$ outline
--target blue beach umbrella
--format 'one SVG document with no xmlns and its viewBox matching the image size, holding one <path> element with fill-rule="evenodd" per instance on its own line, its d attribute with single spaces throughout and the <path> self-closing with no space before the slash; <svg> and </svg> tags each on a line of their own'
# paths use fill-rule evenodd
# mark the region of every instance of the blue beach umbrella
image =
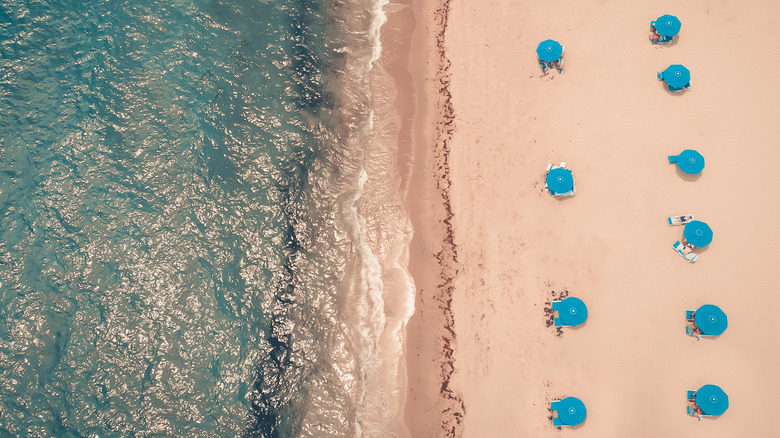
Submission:
<svg viewBox="0 0 780 438">
<path fill-rule="evenodd" d="M 697 327 L 706 335 L 719 335 L 723 333 L 728 326 L 728 322 L 727 315 L 717 306 L 709 304 L 706 304 L 697 309 L 694 315 L 694 321 Z"/>
<path fill-rule="evenodd" d="M 682 171 L 687 174 L 697 174 L 701 172 L 705 165 L 704 157 L 700 153 L 695 150 L 688 149 L 683 151 L 678 155 L 677 164 Z"/>
<path fill-rule="evenodd" d="M 671 15 L 663 15 L 656 20 L 655 27 L 659 34 L 666 36 L 671 37 L 675 35 L 680 32 L 681 27 L 681 23 L 679 19 L 675 16 Z"/>
<path fill-rule="evenodd" d="M 701 387 L 695 394 L 695 402 L 706 415 L 721 415 L 729 408 L 729 401 L 728 396 L 719 386 L 708 384 Z"/>
<path fill-rule="evenodd" d="M 588 312 L 588 310 L 585 304 L 581 299 L 574 297 L 567 297 L 567 298 L 556 304 L 556 309 L 562 322 L 567 325 L 576 326 L 581 324 L 586 321 Z"/>
<path fill-rule="evenodd" d="M 547 62 L 552 62 L 560 58 L 563 52 L 563 48 L 559 42 L 549 39 L 540 43 L 537 49 L 537 53 L 540 60 Z"/>
<path fill-rule="evenodd" d="M 713 236 L 713 231 L 706 222 L 695 220 L 685 225 L 683 233 L 683 237 L 687 240 L 690 245 L 698 247 L 703 247 L 711 243 Z"/>
<path fill-rule="evenodd" d="M 565 424 L 569 426 L 575 426 L 581 423 L 585 420 L 587 413 L 586 407 L 582 401 L 575 397 L 566 397 L 559 402 L 557 410 L 559 419 Z"/>
<path fill-rule="evenodd" d="M 689 83 L 691 78 L 690 72 L 687 68 L 682 65 L 670 65 L 662 74 L 663 80 L 667 82 L 671 86 L 677 88 L 683 87 Z"/>
<path fill-rule="evenodd" d="M 574 182 L 571 170 L 563 168 L 556 168 L 549 171 L 546 177 L 546 183 L 549 190 L 556 194 L 566 193 L 572 190 L 574 185 Z"/>
</svg>

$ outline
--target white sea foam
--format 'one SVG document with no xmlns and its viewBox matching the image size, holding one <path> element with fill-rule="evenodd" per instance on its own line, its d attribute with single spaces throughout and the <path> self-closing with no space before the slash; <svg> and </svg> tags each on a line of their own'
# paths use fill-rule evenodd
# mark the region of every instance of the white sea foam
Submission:
<svg viewBox="0 0 780 438">
<path fill-rule="evenodd" d="M 339 104 L 333 118 L 344 125 L 334 127 L 338 132 L 333 159 L 340 161 L 341 181 L 337 197 L 342 199 L 336 226 L 343 228 L 352 248 L 341 286 L 342 316 L 349 332 L 355 361 L 354 379 L 343 380 L 356 386 L 353 392 L 355 435 L 362 437 L 380 437 L 395 436 L 393 420 L 399 413 L 406 395 L 404 356 L 405 326 L 413 311 L 414 301 L 414 283 L 405 268 L 408 258 L 408 247 L 412 232 L 408 215 L 399 193 L 400 181 L 397 164 L 400 117 L 394 105 L 396 90 L 393 79 L 378 62 L 382 57 L 381 28 L 388 21 L 384 10 L 389 0 L 349 0 L 335 13 L 339 17 L 341 42 L 348 47 L 340 77 L 332 83 L 338 90 Z M 355 161 L 351 163 L 343 162 L 344 157 Z"/>
</svg>

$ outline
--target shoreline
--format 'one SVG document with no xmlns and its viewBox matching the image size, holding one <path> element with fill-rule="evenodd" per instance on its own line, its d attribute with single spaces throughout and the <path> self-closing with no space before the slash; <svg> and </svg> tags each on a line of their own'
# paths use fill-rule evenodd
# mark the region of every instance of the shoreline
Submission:
<svg viewBox="0 0 780 438">
<path fill-rule="evenodd" d="M 452 378 L 455 371 L 454 358 L 457 341 L 452 303 L 454 290 L 453 283 L 458 270 L 457 247 L 453 239 L 452 220 L 453 213 L 449 193 L 450 186 L 449 151 L 454 129 L 454 111 L 449 93 L 449 61 L 446 54 L 444 41 L 449 14 L 450 0 L 442 0 L 433 5 L 418 2 L 414 4 L 414 15 L 419 26 L 415 31 L 410 54 L 414 68 L 412 75 L 417 100 L 414 135 L 414 158 L 409 190 L 406 197 L 414 232 L 410 246 L 409 271 L 416 283 L 415 312 L 408 322 L 406 357 L 409 391 L 404 410 L 404 422 L 415 436 L 461 436 L 465 407 L 460 396 L 452 387 Z"/>
<path fill-rule="evenodd" d="M 391 0 L 383 6 L 385 21 L 380 30 L 379 40 L 382 50 L 379 58 L 372 67 L 372 82 L 382 83 L 389 77 L 394 91 L 391 105 L 398 119 L 396 137 L 396 151 L 395 164 L 399 179 L 396 194 L 405 213 L 408 232 L 395 249 L 394 263 L 392 268 L 404 272 L 395 277 L 404 276 L 409 283 L 409 302 L 402 305 L 406 314 L 399 319 L 398 330 L 392 333 L 393 339 L 388 345 L 399 347 L 398 355 L 393 357 L 393 364 L 385 364 L 385 386 L 388 399 L 393 431 L 398 438 L 411 438 L 412 436 L 404 421 L 404 407 L 409 387 L 408 383 L 405 347 L 408 319 L 414 310 L 414 291 L 412 274 L 408 271 L 409 259 L 409 245 L 412 235 L 410 216 L 405 200 L 412 172 L 414 149 L 414 121 L 417 110 L 414 86 L 410 64 L 411 41 L 416 23 L 410 4 L 412 0 Z M 386 309 L 398 305 L 387 300 L 397 300 L 385 290 L 384 295 L 384 305 Z M 383 277 L 387 280 L 389 272 L 385 266 Z"/>
</svg>

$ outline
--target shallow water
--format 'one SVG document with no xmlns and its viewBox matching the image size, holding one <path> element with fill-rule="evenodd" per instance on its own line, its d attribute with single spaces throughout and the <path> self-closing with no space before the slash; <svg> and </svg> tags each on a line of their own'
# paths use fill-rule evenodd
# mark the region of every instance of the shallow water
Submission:
<svg viewBox="0 0 780 438">
<path fill-rule="evenodd" d="M 397 255 L 411 232 L 397 196 L 390 104 L 376 97 L 393 91 L 386 84 L 371 95 L 368 72 L 377 50 L 375 31 L 382 15 L 377 2 L 251 1 L 14 1 L 0 5 L 0 263 L 0 436 L 388 436 L 391 427 L 388 383 L 392 384 L 401 341 L 392 321 L 408 319 L 410 282 L 399 269 Z M 387 302 L 401 306 L 388 317 Z"/>
</svg>

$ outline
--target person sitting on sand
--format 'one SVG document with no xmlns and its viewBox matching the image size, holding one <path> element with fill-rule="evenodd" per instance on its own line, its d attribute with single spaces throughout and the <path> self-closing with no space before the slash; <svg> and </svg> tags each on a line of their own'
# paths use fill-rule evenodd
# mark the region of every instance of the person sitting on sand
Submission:
<svg viewBox="0 0 780 438">
<path fill-rule="evenodd" d="M 650 30 L 650 34 L 649 37 L 651 41 L 656 42 L 660 39 L 660 34 L 659 34 L 654 26 L 651 26 Z"/>
</svg>

